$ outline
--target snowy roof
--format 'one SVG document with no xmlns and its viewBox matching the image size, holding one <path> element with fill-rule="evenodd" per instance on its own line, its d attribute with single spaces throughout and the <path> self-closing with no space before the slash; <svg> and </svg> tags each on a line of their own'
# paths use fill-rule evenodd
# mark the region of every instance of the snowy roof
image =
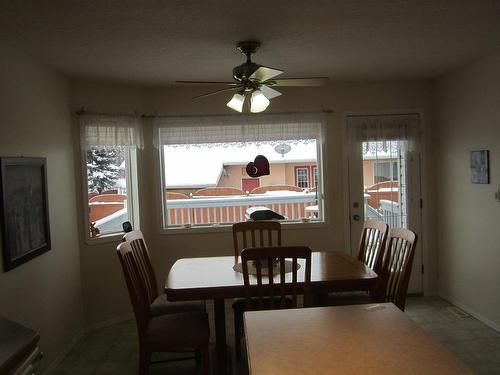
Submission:
<svg viewBox="0 0 500 375">
<path fill-rule="evenodd" d="M 267 157 L 270 164 L 304 162 L 315 162 L 317 158 L 316 142 L 303 143 L 291 144 L 291 151 L 282 156 L 274 150 L 274 145 L 261 143 L 260 145 L 250 143 L 243 146 L 234 145 L 222 146 L 165 146 L 165 164 L 166 188 L 185 188 L 216 187 L 223 170 L 224 165 L 244 165 L 253 160 L 259 154 Z"/>
<path fill-rule="evenodd" d="M 128 209 L 124 208 L 120 210 L 99 220 L 97 220 L 95 225 L 103 234 L 115 231 L 118 229 L 121 230 L 122 226 L 122 223 L 129 220 L 127 210 Z"/>
</svg>

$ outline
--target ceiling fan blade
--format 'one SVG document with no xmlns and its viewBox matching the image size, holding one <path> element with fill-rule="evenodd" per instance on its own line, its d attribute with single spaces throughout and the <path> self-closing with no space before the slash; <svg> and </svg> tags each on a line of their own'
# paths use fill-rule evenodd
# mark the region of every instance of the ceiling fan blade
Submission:
<svg viewBox="0 0 500 375">
<path fill-rule="evenodd" d="M 274 86 L 323 86 L 327 84 L 330 78 L 327 77 L 313 77 L 309 78 L 291 78 L 272 80 L 263 83 L 267 85 Z"/>
<path fill-rule="evenodd" d="M 206 97 L 227 91 L 238 90 L 240 89 L 239 85 L 238 87 L 233 87 L 225 88 L 214 91 L 204 94 L 193 97 L 193 99 L 197 99 Z"/>
<path fill-rule="evenodd" d="M 263 82 L 268 80 L 283 73 L 283 71 L 269 67 L 261 66 L 248 78 L 251 80 L 256 80 L 260 82 Z"/>
<path fill-rule="evenodd" d="M 208 85 L 228 85 L 235 86 L 240 84 L 235 82 L 231 82 L 211 81 L 185 81 L 179 80 L 181 81 L 175 81 L 175 83 L 185 84 L 189 84 Z"/>
<path fill-rule="evenodd" d="M 271 99 L 278 96 L 282 95 L 283 94 L 265 85 L 261 85 L 260 88 L 260 89 L 266 98 L 270 100 Z"/>
</svg>

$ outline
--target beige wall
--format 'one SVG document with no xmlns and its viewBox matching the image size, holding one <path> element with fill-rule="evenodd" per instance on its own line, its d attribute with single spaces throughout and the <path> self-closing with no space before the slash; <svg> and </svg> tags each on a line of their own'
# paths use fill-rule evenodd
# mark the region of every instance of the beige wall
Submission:
<svg viewBox="0 0 500 375">
<path fill-rule="evenodd" d="M 333 110 L 326 118 L 327 133 L 323 167 L 324 171 L 327 224 L 323 226 L 303 225 L 284 230 L 284 242 L 291 244 L 306 244 L 315 249 L 345 249 L 348 243 L 345 207 L 347 199 L 344 176 L 344 115 L 349 112 L 369 112 L 407 110 L 423 111 L 426 126 L 431 124 L 429 120 L 432 109 L 432 86 L 429 81 L 411 82 L 360 84 L 337 84 L 324 88 L 282 88 L 283 95 L 272 100 L 269 112 L 293 112 Z M 139 178 L 142 228 L 149 243 L 154 264 L 161 284 L 172 264 L 177 258 L 210 255 L 232 254 L 230 231 L 209 233 L 165 234 L 160 233 L 157 171 L 155 164 L 157 152 L 153 146 L 151 125 L 147 125 L 145 131 L 145 149 L 139 152 Z M 199 115 L 231 112 L 224 104 L 227 98 L 222 94 L 195 101 L 190 98 L 212 88 L 140 88 L 79 82 L 72 82 L 72 108 L 77 109 L 84 106 L 89 110 L 103 112 L 155 112 L 171 115 Z M 124 282 L 115 252 L 116 243 L 89 245 L 81 242 L 82 274 L 86 323 L 93 323 L 115 317 L 130 311 Z M 435 225 L 431 219 L 433 212 L 431 204 L 425 214 L 425 236 L 422 236 L 425 250 L 435 254 L 432 241 L 433 232 L 429 229 Z M 428 277 L 426 283 L 427 292 L 434 289 L 434 278 Z M 424 174 L 432 176 L 427 170 L 427 159 L 429 148 L 424 155 Z M 424 194 L 428 185 L 432 184 L 432 179 L 424 178 Z M 435 265 L 429 264 L 429 270 L 433 270 Z M 426 257 L 432 263 L 433 257 Z"/>
<path fill-rule="evenodd" d="M 439 290 L 442 295 L 500 328 L 500 274 L 499 270 L 500 262 L 500 202 L 495 201 L 494 194 L 500 186 L 500 53 L 451 73 L 439 80 L 437 86 L 437 100 L 439 133 L 437 154 L 438 166 L 437 178 L 439 237 Z M 490 150 L 490 184 L 479 185 L 470 183 L 470 150 Z"/>
<path fill-rule="evenodd" d="M 374 160 L 364 160 L 363 163 L 363 184 L 365 188 L 374 184 Z"/>
<path fill-rule="evenodd" d="M 232 165 L 230 166 L 225 166 L 226 175 L 222 175 L 217 185 L 219 187 L 233 187 L 241 190 L 241 178 L 246 176 L 243 173 L 246 167 L 239 165 Z"/>
<path fill-rule="evenodd" d="M 58 353 L 64 350 L 83 326 L 83 318 L 78 235 L 76 219 L 75 180 L 71 118 L 69 110 L 69 86 L 66 81 L 25 56 L 3 46 L 0 50 L 0 111 L 2 118 L 0 125 L 0 156 L 23 156 L 46 157 L 48 170 L 48 192 L 52 249 L 28 262 L 8 272 L 0 272 L 0 315 L 16 321 L 40 332 L 41 337 L 40 346 L 45 355 L 42 366 L 52 362 Z"/>
</svg>

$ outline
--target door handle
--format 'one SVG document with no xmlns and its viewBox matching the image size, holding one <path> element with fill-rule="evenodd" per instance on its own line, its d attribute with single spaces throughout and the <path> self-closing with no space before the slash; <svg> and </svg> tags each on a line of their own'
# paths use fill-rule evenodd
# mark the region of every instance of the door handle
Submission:
<svg viewBox="0 0 500 375">
<path fill-rule="evenodd" d="M 360 220 L 360 216 L 358 214 L 354 214 L 356 215 L 353 215 L 353 220 L 358 221 Z"/>
</svg>

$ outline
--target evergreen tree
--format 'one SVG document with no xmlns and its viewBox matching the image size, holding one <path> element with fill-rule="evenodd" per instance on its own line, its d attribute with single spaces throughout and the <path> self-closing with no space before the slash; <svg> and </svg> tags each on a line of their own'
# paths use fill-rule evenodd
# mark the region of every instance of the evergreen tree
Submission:
<svg viewBox="0 0 500 375">
<path fill-rule="evenodd" d="M 88 188 L 89 192 L 98 192 L 99 194 L 106 190 L 113 188 L 116 182 L 121 176 L 119 167 L 124 159 L 124 150 L 119 147 L 97 148 L 94 147 L 87 150 L 87 172 Z"/>
</svg>

